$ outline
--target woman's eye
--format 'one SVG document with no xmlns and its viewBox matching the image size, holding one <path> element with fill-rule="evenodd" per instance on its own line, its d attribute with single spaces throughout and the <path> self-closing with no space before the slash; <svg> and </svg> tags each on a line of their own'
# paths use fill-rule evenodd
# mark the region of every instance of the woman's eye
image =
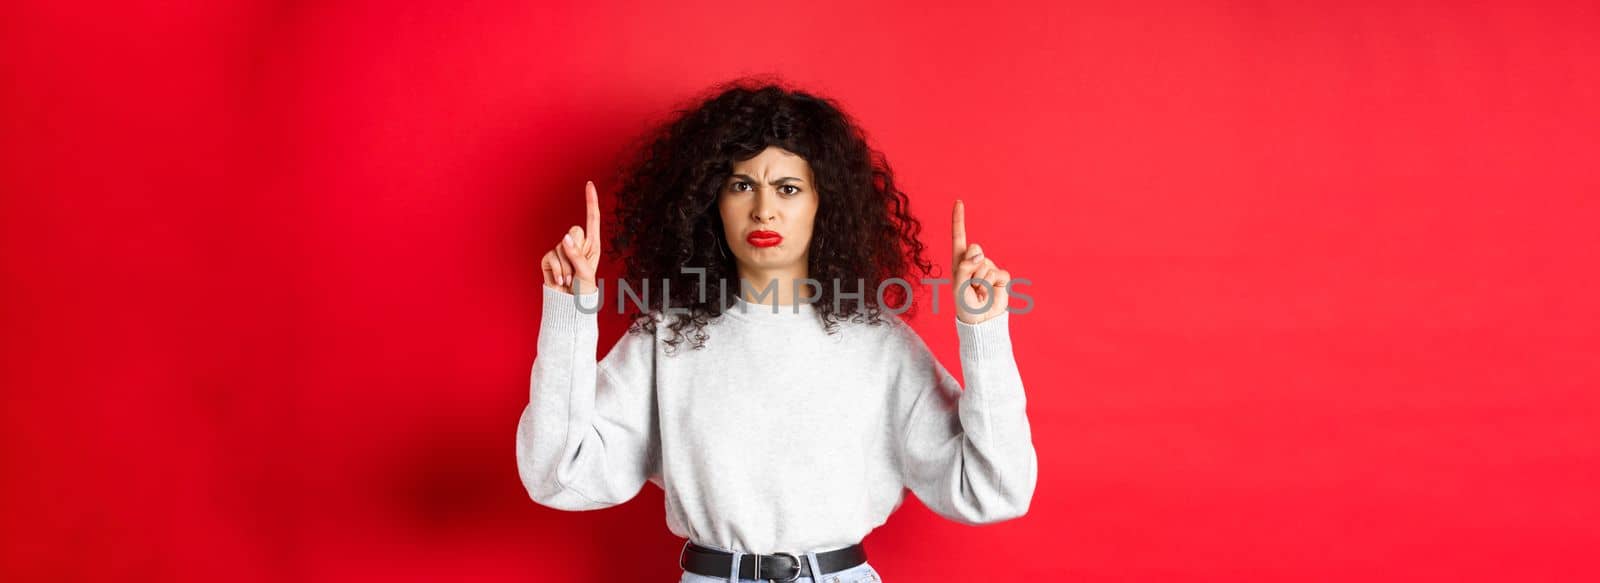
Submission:
<svg viewBox="0 0 1600 583">
<path fill-rule="evenodd" d="M 785 194 L 798 194 L 800 189 L 794 185 L 784 185 L 780 186 L 780 192 L 782 192 Z M 794 189 L 791 191 L 785 192 L 781 189 Z"/>
<path fill-rule="evenodd" d="M 737 192 L 744 191 L 746 187 L 750 186 L 748 182 L 734 182 L 731 189 Z"/>
</svg>

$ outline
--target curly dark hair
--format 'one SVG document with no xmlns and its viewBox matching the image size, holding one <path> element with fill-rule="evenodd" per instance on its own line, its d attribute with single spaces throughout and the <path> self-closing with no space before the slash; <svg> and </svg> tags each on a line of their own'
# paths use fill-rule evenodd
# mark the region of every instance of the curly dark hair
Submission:
<svg viewBox="0 0 1600 583">
<path fill-rule="evenodd" d="M 883 306 L 878 304 L 877 289 L 884 280 L 928 274 L 933 266 L 923 257 L 924 245 L 917 239 L 922 225 L 910 212 L 908 197 L 897 186 L 886 157 L 869 146 L 865 133 L 834 100 L 785 87 L 783 82 L 745 78 L 719 84 L 636 141 L 630 161 L 621 168 L 612 244 L 625 258 L 624 278 L 637 290 L 648 280 L 651 292 L 643 310 L 635 310 L 629 332 L 654 333 L 658 323 L 665 323 L 673 333 L 666 341 L 670 354 L 685 337 L 702 349 L 708 336 L 704 328 L 741 292 L 734 256 L 726 241 L 718 205 L 719 192 L 731 174 L 734 162 L 751 158 L 773 145 L 806 159 L 813 171 L 819 200 L 808 257 L 810 277 L 823 283 L 814 309 L 829 334 L 835 334 L 841 318 L 876 325 L 887 321 L 885 307 L 915 309 L 902 286 L 886 286 Z M 834 281 L 845 294 L 862 293 L 863 299 L 841 298 L 835 307 Z M 700 275 L 681 272 L 680 267 L 705 268 L 703 302 Z M 672 308 L 688 310 L 670 319 L 662 317 L 668 300 Z M 662 280 L 670 281 L 670 293 L 659 293 Z"/>
</svg>

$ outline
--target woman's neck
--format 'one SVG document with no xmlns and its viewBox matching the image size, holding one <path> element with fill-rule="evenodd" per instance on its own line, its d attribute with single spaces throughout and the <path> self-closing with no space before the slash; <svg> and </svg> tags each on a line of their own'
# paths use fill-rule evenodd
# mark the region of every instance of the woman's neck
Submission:
<svg viewBox="0 0 1600 583">
<path fill-rule="evenodd" d="M 750 269 L 740 266 L 738 270 L 741 281 L 740 297 L 745 301 L 753 304 L 786 306 L 796 303 L 800 298 L 807 299 L 815 297 L 819 291 L 804 281 L 808 276 L 808 270 L 804 264 L 793 268 L 767 269 Z"/>
</svg>

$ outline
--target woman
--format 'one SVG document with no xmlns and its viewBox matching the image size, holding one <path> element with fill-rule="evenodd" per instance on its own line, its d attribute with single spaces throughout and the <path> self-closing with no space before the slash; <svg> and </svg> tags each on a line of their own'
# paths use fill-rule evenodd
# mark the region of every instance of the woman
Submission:
<svg viewBox="0 0 1600 583">
<path fill-rule="evenodd" d="M 860 129 L 830 100 L 776 86 L 736 82 L 677 116 L 650 135 L 622 177 L 613 245 L 627 257 L 617 301 L 636 304 L 633 324 L 603 359 L 596 361 L 601 243 L 598 195 L 592 182 L 586 186 L 587 225 L 572 227 L 543 259 L 544 299 L 530 398 L 518 425 L 519 474 L 533 501 L 568 511 L 619 505 L 637 495 L 647 479 L 664 489 L 669 530 L 688 540 L 680 555 L 683 582 L 779 580 L 839 583 L 881 580 L 858 543 L 901 505 L 906 487 L 940 516 L 965 524 L 994 523 L 1026 514 L 1038 473 L 1022 384 L 1009 341 L 1006 286 L 1012 277 L 965 237 L 962 202 L 954 204 L 953 263 L 960 304 L 955 308 L 965 391 L 896 313 L 910 304 L 909 287 L 884 283 L 930 270 L 917 237 L 920 228 L 883 157 L 869 148 Z"/>
</svg>

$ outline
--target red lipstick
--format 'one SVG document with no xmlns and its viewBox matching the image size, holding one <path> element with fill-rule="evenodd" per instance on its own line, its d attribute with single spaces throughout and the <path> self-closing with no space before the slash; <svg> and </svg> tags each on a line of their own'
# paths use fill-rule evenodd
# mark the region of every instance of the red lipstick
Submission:
<svg viewBox="0 0 1600 583">
<path fill-rule="evenodd" d="M 782 236 L 775 231 L 765 230 L 761 230 L 750 233 L 747 237 L 747 242 L 753 246 L 758 247 L 770 247 L 778 245 L 782 242 Z"/>
</svg>

